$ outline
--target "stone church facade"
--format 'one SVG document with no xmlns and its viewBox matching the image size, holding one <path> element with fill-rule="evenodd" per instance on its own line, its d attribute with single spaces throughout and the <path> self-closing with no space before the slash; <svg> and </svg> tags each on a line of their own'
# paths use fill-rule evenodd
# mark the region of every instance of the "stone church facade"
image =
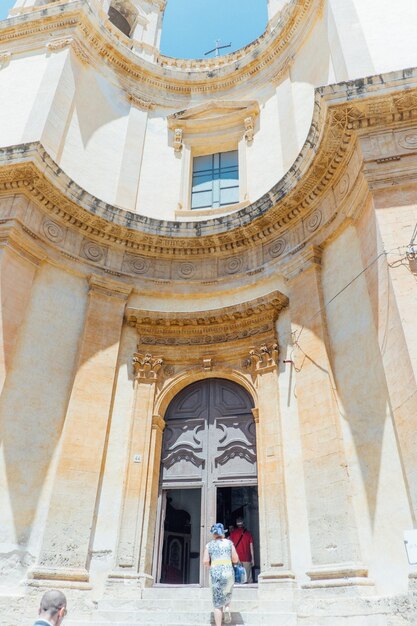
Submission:
<svg viewBox="0 0 417 626">
<path fill-rule="evenodd" d="M 199 561 L 214 520 L 233 525 L 241 513 L 255 536 L 255 586 L 235 590 L 242 623 L 317 626 L 392 626 L 416 623 L 416 571 L 407 559 L 403 532 L 416 528 L 417 508 L 417 244 L 413 241 L 417 219 L 417 51 L 415 32 L 417 6 L 409 0 L 268 0 L 268 28 L 260 38 L 232 55 L 204 60 L 171 59 L 158 52 L 165 0 L 17 0 L 7 20 L 0 22 L 0 283 L 1 287 L 0 414 L 0 624 L 30 624 L 42 590 L 62 587 L 69 599 L 68 623 L 208 624 L 207 577 Z M 167 607 L 150 619 L 146 602 Z"/>
</svg>

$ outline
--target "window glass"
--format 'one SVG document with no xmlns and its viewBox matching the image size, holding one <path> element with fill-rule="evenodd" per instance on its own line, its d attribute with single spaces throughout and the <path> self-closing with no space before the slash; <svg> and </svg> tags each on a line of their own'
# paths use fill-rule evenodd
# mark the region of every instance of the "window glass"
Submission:
<svg viewBox="0 0 417 626">
<path fill-rule="evenodd" d="M 195 157 L 193 161 L 192 196 L 191 209 L 214 208 L 218 208 L 230 204 L 239 203 L 238 156 L 238 150 Z"/>
</svg>

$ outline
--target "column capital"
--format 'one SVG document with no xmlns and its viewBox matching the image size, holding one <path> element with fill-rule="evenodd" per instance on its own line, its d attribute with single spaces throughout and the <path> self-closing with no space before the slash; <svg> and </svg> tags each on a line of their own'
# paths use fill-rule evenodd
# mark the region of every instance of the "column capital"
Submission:
<svg viewBox="0 0 417 626">
<path fill-rule="evenodd" d="M 89 293 L 92 294 L 104 296 L 110 298 L 115 298 L 126 301 L 132 290 L 132 286 L 121 282 L 113 280 L 93 274 L 89 276 Z"/>
<path fill-rule="evenodd" d="M 258 424 L 259 422 L 259 409 L 258 407 L 254 407 L 252 410 L 252 412 L 255 424 Z"/>
<path fill-rule="evenodd" d="M 19 223 L 13 220 L 8 220 L 0 224 L 0 248 L 8 247 L 16 253 L 38 267 L 41 262 L 47 259 L 47 254 L 42 248 L 42 247 L 33 241 L 37 237 L 28 230 L 27 231 L 27 235 L 23 232 L 24 228 L 20 227 Z"/>
<path fill-rule="evenodd" d="M 286 278 L 289 280 L 295 279 L 298 275 L 311 269 L 320 269 L 321 266 L 323 250 L 321 246 L 311 245 L 302 248 L 299 252 L 295 254 L 295 258 L 287 264 L 283 269 Z"/>
<path fill-rule="evenodd" d="M 135 376 L 137 381 L 140 382 L 152 383 L 156 382 L 159 376 L 163 361 L 162 357 L 155 357 L 150 353 L 135 352 L 133 356 L 132 361 Z"/>
<path fill-rule="evenodd" d="M 264 343 L 257 347 L 254 347 L 250 349 L 248 357 L 244 361 L 243 365 L 245 369 L 249 370 L 253 376 L 271 371 L 277 369 L 278 357 L 279 355 L 278 342 L 268 344 Z"/>
</svg>

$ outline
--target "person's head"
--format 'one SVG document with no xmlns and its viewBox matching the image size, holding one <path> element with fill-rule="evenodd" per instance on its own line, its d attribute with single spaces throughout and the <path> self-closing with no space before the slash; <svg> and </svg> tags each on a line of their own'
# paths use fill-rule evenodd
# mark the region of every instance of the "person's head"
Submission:
<svg viewBox="0 0 417 626">
<path fill-rule="evenodd" d="M 213 534 L 214 538 L 223 537 L 224 537 L 225 533 L 223 524 L 221 523 L 216 523 L 214 524 L 213 524 L 210 530 L 211 534 Z"/>
<path fill-rule="evenodd" d="M 244 528 L 244 519 L 242 517 L 238 517 L 236 520 L 236 526 L 239 528 Z"/>
<path fill-rule="evenodd" d="M 44 619 L 50 622 L 55 626 L 59 626 L 67 613 L 66 604 L 67 604 L 65 595 L 60 590 L 52 590 L 45 592 L 41 599 L 39 611 L 39 616 Z"/>
</svg>

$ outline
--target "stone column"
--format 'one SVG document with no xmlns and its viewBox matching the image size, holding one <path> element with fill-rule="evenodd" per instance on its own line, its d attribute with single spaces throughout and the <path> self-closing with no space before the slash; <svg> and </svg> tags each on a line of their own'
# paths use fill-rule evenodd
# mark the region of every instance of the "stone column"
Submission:
<svg viewBox="0 0 417 626">
<path fill-rule="evenodd" d="M 79 350 L 78 363 L 61 439 L 61 451 L 38 565 L 30 574 L 36 579 L 71 581 L 76 586 L 85 586 L 89 579 L 88 568 L 90 546 L 105 446 L 125 304 L 131 289 L 125 285 L 98 277 L 91 277 L 88 303 L 83 334 Z"/>
<path fill-rule="evenodd" d="M 135 383 L 135 399 L 133 411 L 126 481 L 116 570 L 109 575 L 110 580 L 129 578 L 143 579 L 145 585 L 154 581 L 151 576 L 152 550 L 152 542 L 155 523 L 156 506 L 162 433 L 165 425 L 164 421 L 153 413 L 156 387 L 162 360 L 149 354 L 135 353 L 133 360 L 136 378 Z"/>
<path fill-rule="evenodd" d="M 259 578 L 261 583 L 292 583 L 294 575 L 289 569 L 288 528 L 286 511 L 280 411 L 279 406 L 277 368 L 278 352 L 277 343 L 270 345 L 263 345 L 256 349 L 251 350 L 247 364 L 255 380 L 258 396 L 258 405 L 253 411 L 256 427 L 259 508 L 261 559 L 261 572 Z"/>
<path fill-rule="evenodd" d="M 312 568 L 307 573 L 312 581 L 308 586 L 334 586 L 358 584 L 370 584 L 367 578 L 367 570 L 360 562 L 360 550 L 350 492 L 350 483 L 340 430 L 338 402 L 333 378 L 320 276 L 320 251 L 313 249 L 310 259 L 306 259 L 302 271 L 291 280 L 290 304 L 294 337 L 294 365 L 296 373 L 296 390 L 299 414 L 311 548 Z"/>
</svg>

